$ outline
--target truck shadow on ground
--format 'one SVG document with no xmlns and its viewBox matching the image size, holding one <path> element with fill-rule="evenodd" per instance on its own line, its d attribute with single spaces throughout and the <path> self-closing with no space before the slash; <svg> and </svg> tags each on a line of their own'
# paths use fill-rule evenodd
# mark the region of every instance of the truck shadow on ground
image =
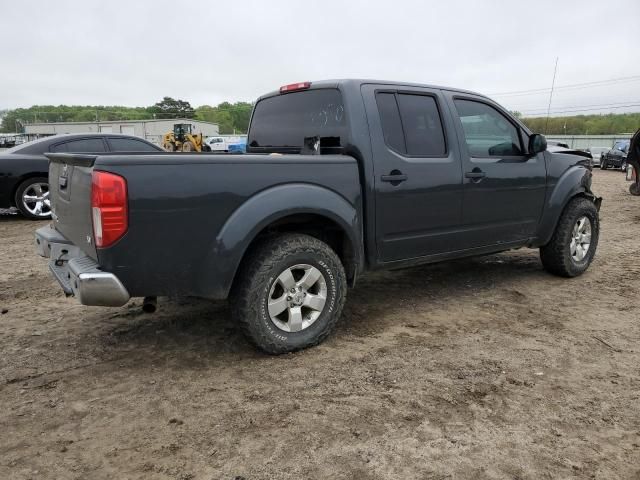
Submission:
<svg viewBox="0 0 640 480">
<path fill-rule="evenodd" d="M 516 306 L 522 304 L 528 294 L 514 287 L 514 283 L 525 283 L 530 279 L 548 277 L 550 284 L 558 280 L 543 271 L 535 251 L 524 253 L 511 253 L 468 259 L 401 270 L 374 273 L 360 279 L 355 289 L 350 290 L 341 322 L 330 343 L 332 347 L 341 344 L 341 336 L 361 338 L 382 334 L 386 329 L 397 326 L 398 320 L 411 323 L 413 310 L 416 304 L 446 308 L 449 303 L 458 302 L 462 296 L 475 298 L 480 305 L 484 301 L 485 293 L 497 291 Z M 172 353 L 212 356 L 261 355 L 249 345 L 232 319 L 226 302 L 214 302 L 193 298 L 172 299 L 160 298 L 158 313 L 150 315 L 142 314 L 140 299 L 109 317 L 97 340 L 105 354 L 113 350 L 146 350 L 147 357 Z M 425 319 L 428 326 L 428 312 Z"/>
</svg>

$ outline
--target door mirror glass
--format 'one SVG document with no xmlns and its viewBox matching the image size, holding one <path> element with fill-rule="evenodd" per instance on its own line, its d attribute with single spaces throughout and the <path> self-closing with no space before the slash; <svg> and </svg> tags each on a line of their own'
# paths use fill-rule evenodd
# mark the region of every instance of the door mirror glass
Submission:
<svg viewBox="0 0 640 480">
<path fill-rule="evenodd" d="M 544 151 L 547 149 L 547 143 L 546 139 L 543 135 L 539 134 L 534 134 L 530 136 L 529 143 L 529 152 L 531 155 L 535 155 Z"/>
</svg>

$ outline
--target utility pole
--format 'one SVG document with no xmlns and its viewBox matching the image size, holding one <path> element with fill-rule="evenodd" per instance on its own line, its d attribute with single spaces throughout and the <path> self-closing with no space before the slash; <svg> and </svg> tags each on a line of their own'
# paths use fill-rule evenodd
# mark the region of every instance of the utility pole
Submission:
<svg viewBox="0 0 640 480">
<path fill-rule="evenodd" d="M 551 88 L 549 100 L 547 115 L 545 126 L 545 135 L 547 135 L 550 112 L 551 105 L 552 101 L 552 97 L 554 89 L 556 77 L 558 62 L 559 57 L 556 57 L 555 68 L 554 66 L 554 71 Z"/>
</svg>

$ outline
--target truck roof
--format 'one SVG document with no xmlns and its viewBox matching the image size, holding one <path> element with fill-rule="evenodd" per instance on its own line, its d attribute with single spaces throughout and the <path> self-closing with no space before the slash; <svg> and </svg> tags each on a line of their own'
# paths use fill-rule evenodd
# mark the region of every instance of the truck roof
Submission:
<svg viewBox="0 0 640 480">
<path fill-rule="evenodd" d="M 348 85 L 353 86 L 360 86 L 366 84 L 376 84 L 394 86 L 418 87 L 442 90 L 476 95 L 486 98 L 490 98 L 485 95 L 473 91 L 450 87 L 427 84 L 383 80 L 369 79 L 326 79 L 328 80 L 311 81 L 310 89 L 319 88 L 335 88 Z M 259 97 L 258 100 L 281 94 L 280 90 L 275 90 Z"/>
</svg>

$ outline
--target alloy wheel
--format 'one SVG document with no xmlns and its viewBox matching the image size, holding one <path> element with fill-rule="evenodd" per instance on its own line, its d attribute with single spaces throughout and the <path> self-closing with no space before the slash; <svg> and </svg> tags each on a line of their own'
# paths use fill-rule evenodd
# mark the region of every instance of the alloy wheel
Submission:
<svg viewBox="0 0 640 480">
<path fill-rule="evenodd" d="M 49 185 L 46 183 L 38 182 L 30 185 L 25 189 L 22 195 L 22 202 L 25 209 L 31 214 L 37 217 L 48 217 L 51 213 Z"/>
<path fill-rule="evenodd" d="M 299 332 L 311 326 L 318 318 L 324 309 L 327 298 L 327 283 L 321 271 L 312 265 L 304 264 L 298 264 L 284 270 L 272 284 L 268 298 L 268 309 L 270 318 L 276 327 L 287 332 Z"/>
<path fill-rule="evenodd" d="M 573 229 L 570 244 L 570 252 L 574 261 L 581 262 L 587 255 L 590 247 L 592 227 L 590 219 L 586 216 L 581 216 L 576 222 Z"/>
</svg>

